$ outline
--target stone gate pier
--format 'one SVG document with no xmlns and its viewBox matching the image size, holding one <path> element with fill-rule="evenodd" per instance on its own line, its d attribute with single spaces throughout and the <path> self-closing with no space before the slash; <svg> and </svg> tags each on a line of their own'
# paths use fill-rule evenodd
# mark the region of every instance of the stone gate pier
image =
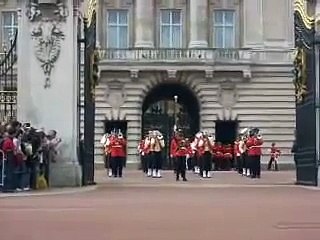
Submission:
<svg viewBox="0 0 320 240">
<path fill-rule="evenodd" d="M 17 108 L 18 120 L 22 122 L 29 122 L 38 128 L 44 127 L 47 130 L 54 129 L 62 139 L 62 141 L 59 151 L 59 160 L 55 163 L 50 163 L 50 182 L 51 186 L 77 186 L 81 185 L 81 168 L 79 164 L 77 151 L 78 141 L 79 116 L 78 111 L 78 71 L 77 30 L 79 11 L 79 1 L 63 0 L 65 1 L 43 0 L 37 1 L 20 1 L 19 11 L 18 54 L 18 106 Z"/>
</svg>

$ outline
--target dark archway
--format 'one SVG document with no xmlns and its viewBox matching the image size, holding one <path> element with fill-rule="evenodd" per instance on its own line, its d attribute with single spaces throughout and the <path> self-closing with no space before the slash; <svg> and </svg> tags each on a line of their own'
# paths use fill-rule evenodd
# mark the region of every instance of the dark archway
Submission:
<svg viewBox="0 0 320 240">
<path fill-rule="evenodd" d="M 148 130 L 157 129 L 163 133 L 166 141 L 166 148 L 164 152 L 164 164 L 167 168 L 171 168 L 171 163 L 169 157 L 169 143 L 173 133 L 173 129 L 175 121 L 173 111 L 176 112 L 177 126 L 183 129 L 186 136 L 191 137 L 199 130 L 200 120 L 200 108 L 198 99 L 189 87 L 180 83 L 162 83 L 151 89 L 143 101 L 142 110 L 143 113 L 142 118 L 142 134 L 145 134 Z M 176 104 L 174 100 L 174 96 L 179 97 Z"/>
</svg>

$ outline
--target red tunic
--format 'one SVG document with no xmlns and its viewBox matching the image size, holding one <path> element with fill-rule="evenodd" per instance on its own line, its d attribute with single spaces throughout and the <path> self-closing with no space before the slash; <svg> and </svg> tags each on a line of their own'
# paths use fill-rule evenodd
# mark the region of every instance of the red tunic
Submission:
<svg viewBox="0 0 320 240">
<path fill-rule="evenodd" d="M 189 148 L 188 144 L 184 143 L 183 144 L 184 139 L 180 140 L 177 140 L 175 144 L 176 149 L 175 154 L 176 157 L 185 157 L 188 153 L 189 152 L 188 148 Z"/>
<path fill-rule="evenodd" d="M 217 145 L 215 149 L 216 154 L 216 158 L 221 159 L 224 157 L 224 147 L 221 145 Z"/>
<path fill-rule="evenodd" d="M 110 145 L 111 157 L 124 157 L 126 156 L 126 152 L 125 150 L 126 146 L 126 142 L 125 139 L 121 138 L 115 138 L 110 141 Z"/>
<path fill-rule="evenodd" d="M 263 143 L 263 140 L 255 137 L 249 137 L 246 143 L 246 144 L 248 151 L 248 156 L 260 156 L 262 155 L 262 151 L 261 147 Z"/>
<path fill-rule="evenodd" d="M 171 157 L 174 157 L 172 158 L 176 157 L 176 152 L 178 147 L 177 142 L 178 140 L 174 137 L 173 137 L 170 144 L 170 153 Z"/>
<path fill-rule="evenodd" d="M 233 154 L 232 156 L 232 154 L 233 150 L 231 146 L 231 145 L 229 146 L 225 146 L 224 149 L 224 159 L 228 160 L 232 159 Z"/>
</svg>

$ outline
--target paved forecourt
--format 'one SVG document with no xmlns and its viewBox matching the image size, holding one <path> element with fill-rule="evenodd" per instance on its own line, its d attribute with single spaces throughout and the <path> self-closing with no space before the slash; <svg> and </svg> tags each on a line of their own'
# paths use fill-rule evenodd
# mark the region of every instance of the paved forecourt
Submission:
<svg viewBox="0 0 320 240">
<path fill-rule="evenodd" d="M 320 192 L 309 188 L 305 188 L 293 185 L 294 172 L 264 173 L 262 179 L 253 180 L 241 177 L 234 173 L 216 173 L 212 179 L 202 180 L 189 173 L 189 181 L 176 183 L 172 172 L 165 172 L 163 179 L 146 179 L 139 171 L 127 171 L 124 179 L 112 179 L 105 177 L 105 172 L 97 172 L 98 188 L 94 190 L 67 194 L 10 198 L 0 198 L 0 233 L 1 239 L 12 240 L 25 239 L 40 240 L 72 239 L 83 240 L 91 239 L 100 240 L 139 240 L 143 239 L 164 240 L 192 240 L 200 238 L 209 239 L 251 239 L 268 240 L 272 239 L 283 240 L 318 240 L 320 232 L 320 210 L 319 206 L 320 198 Z"/>
</svg>

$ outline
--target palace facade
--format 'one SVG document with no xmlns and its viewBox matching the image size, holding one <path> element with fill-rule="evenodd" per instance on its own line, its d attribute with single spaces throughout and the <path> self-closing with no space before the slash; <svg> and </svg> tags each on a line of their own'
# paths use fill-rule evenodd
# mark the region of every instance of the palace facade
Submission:
<svg viewBox="0 0 320 240">
<path fill-rule="evenodd" d="M 137 146 L 143 132 L 151 128 L 158 128 L 169 138 L 175 122 L 186 129 L 190 135 L 201 129 L 213 133 L 219 141 L 226 142 L 233 140 L 238 130 L 247 127 L 257 127 L 261 129 L 265 140 L 265 154 L 272 142 L 276 142 L 283 152 L 281 163 L 293 163 L 290 151 L 294 137 L 295 121 L 295 94 L 292 79 L 293 60 L 292 56 L 294 44 L 293 4 L 291 0 L 133 0 L 97 0 L 97 36 L 103 57 L 100 62 L 100 81 L 95 93 L 96 105 L 95 145 L 96 163 L 103 162 L 103 154 L 100 143 L 101 136 L 107 131 L 121 128 L 128 138 L 128 156 L 127 163 L 138 163 Z M 16 26 L 15 0 L 6 1 L 0 0 L 1 14 L 1 36 L 2 44 L 7 42 Z M 269 158 L 265 155 L 264 162 Z"/>
</svg>

